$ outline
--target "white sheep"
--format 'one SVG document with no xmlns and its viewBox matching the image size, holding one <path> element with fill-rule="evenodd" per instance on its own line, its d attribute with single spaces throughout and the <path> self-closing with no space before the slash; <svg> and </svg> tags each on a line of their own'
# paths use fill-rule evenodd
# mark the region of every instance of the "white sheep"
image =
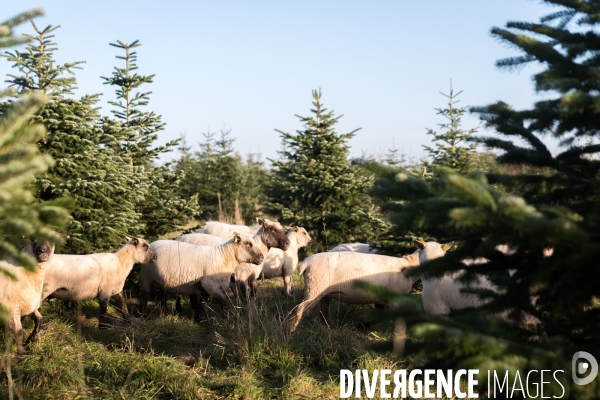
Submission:
<svg viewBox="0 0 600 400">
<path fill-rule="evenodd" d="M 476 293 L 465 293 L 464 289 L 485 289 L 500 293 L 500 289 L 484 276 L 479 276 L 469 282 L 461 282 L 460 279 L 466 271 L 461 270 L 448 273 L 441 277 L 437 278 L 422 277 L 423 290 L 422 295 L 423 306 L 426 312 L 437 314 L 448 314 L 453 311 L 468 308 L 478 308 L 492 300 L 490 299 L 481 299 Z M 453 242 L 441 245 L 435 242 L 425 242 L 417 240 L 414 244 L 421 249 L 420 262 L 422 264 L 443 256 L 447 250 L 453 246 Z M 474 259 L 466 259 L 461 262 L 466 266 L 486 264 L 490 261 L 482 257 Z M 506 255 L 512 255 L 517 251 L 505 245 L 497 245 L 496 250 Z M 535 323 L 539 322 L 536 317 L 524 312 L 521 317 L 521 321 L 527 323 Z M 499 316 L 504 319 L 509 320 L 510 311 L 504 311 Z M 545 257 L 552 254 L 551 249 L 545 249 L 543 253 Z M 513 275 L 515 271 L 510 269 L 509 274 Z M 533 304 L 536 299 L 532 299 Z"/>
<path fill-rule="evenodd" d="M 354 287 L 353 282 L 357 280 L 366 281 L 400 294 L 409 293 L 413 285 L 419 278 L 418 276 L 405 276 L 404 271 L 419 266 L 419 250 L 413 253 L 402 258 L 371 254 L 365 254 L 354 252 L 336 252 L 318 253 L 304 260 L 299 267 L 299 272 L 304 275 L 305 289 L 304 299 L 292 312 L 293 314 L 289 320 L 288 328 L 290 332 L 294 331 L 305 313 L 314 307 L 318 302 L 321 317 L 327 325 L 332 326 L 329 317 L 329 307 L 330 299 L 333 298 L 343 302 L 357 304 L 376 304 L 384 301 L 358 288 Z"/>
<path fill-rule="evenodd" d="M 328 251 L 331 252 L 338 252 L 345 251 L 362 253 L 367 254 L 376 254 L 380 252 L 377 248 L 371 247 L 371 245 L 364 243 L 345 243 L 337 246 Z"/>
<path fill-rule="evenodd" d="M 232 239 L 230 238 L 225 238 L 204 233 L 191 233 L 189 234 L 185 234 L 178 237 L 174 240 L 188 243 L 197 245 L 210 246 L 218 246 L 223 244 Z"/>
<path fill-rule="evenodd" d="M 55 254 L 46 269 L 44 293 L 43 298 L 51 296 L 66 301 L 81 301 L 94 298 L 98 298 L 100 306 L 99 321 L 99 326 L 102 330 L 107 327 L 106 316 L 108 301 L 112 298 L 120 304 L 120 310 L 124 317 L 129 318 L 126 302 L 121 293 L 127 277 L 136 263 L 146 263 L 152 260 L 156 255 L 144 239 L 133 238 L 115 253 L 104 253 L 80 255 Z"/>
<path fill-rule="evenodd" d="M 297 226 L 288 230 L 287 236 L 290 241 L 290 247 L 285 251 L 275 248 L 270 249 L 262 265 L 242 264 L 235 269 L 234 276 L 234 280 L 243 297 L 246 298 L 250 295 L 255 297 L 256 291 L 256 280 L 260 278 L 265 279 L 282 278 L 284 282 L 284 294 L 290 297 L 292 275 L 298 264 L 298 250 L 311 244 L 312 240 L 305 228 Z"/>
<path fill-rule="evenodd" d="M 263 255 L 266 257 L 270 249 L 279 249 L 287 251 L 290 245 L 290 241 L 282 227 L 278 222 L 274 222 L 267 219 L 257 218 L 260 228 L 254 236 L 258 243 L 262 245 Z M 180 236 L 175 240 L 198 245 L 219 245 L 232 241 L 228 239 L 221 238 L 207 234 L 197 233 L 195 234 L 188 234 Z M 198 309 L 198 301 L 195 295 L 189 295 L 193 309 Z M 177 297 L 176 308 L 177 312 L 181 312 L 180 296 L 178 293 Z M 166 297 L 163 296 L 162 307 L 161 311 L 166 312 Z M 243 264 L 250 268 L 254 266 L 250 264 Z M 262 268 L 262 264 L 259 268 Z"/>
<path fill-rule="evenodd" d="M 26 350 L 23 344 L 23 334 L 21 320 L 21 316 L 29 316 L 34 320 L 35 326 L 27 341 L 38 341 L 39 333 L 43 319 L 39 311 L 46 268 L 54 253 L 54 245 L 44 241 L 34 241 L 26 246 L 25 251 L 36 258 L 38 264 L 35 271 L 28 271 L 13 260 L 0 261 L 0 269 L 8 272 L 16 278 L 15 281 L 5 274 L 0 272 L 0 304 L 7 308 L 8 314 L 8 330 L 15 338 L 18 354 L 25 354 Z"/>
<path fill-rule="evenodd" d="M 197 230 L 198 233 L 203 233 L 224 238 L 230 239 L 235 231 L 240 234 L 245 234 L 254 235 L 260 228 L 259 223 L 249 227 L 244 225 L 240 225 L 230 224 L 225 223 L 216 221 L 208 221 L 203 227 Z"/>
<path fill-rule="evenodd" d="M 159 240 L 151 243 L 150 245 L 156 254 L 156 260 L 152 263 L 142 264 L 140 279 L 142 293 L 140 302 L 142 314 L 146 311 L 147 299 L 153 283 L 163 290 L 181 295 L 194 295 L 205 292 L 213 300 L 217 301 L 225 311 L 226 290 L 229 286 L 232 273 L 237 265 L 244 262 L 261 263 L 264 258 L 260 245 L 252 236 L 235 234 L 232 241 L 219 246 L 199 246 L 183 242 L 170 240 Z M 195 314 L 196 319 L 200 316 Z"/>
</svg>

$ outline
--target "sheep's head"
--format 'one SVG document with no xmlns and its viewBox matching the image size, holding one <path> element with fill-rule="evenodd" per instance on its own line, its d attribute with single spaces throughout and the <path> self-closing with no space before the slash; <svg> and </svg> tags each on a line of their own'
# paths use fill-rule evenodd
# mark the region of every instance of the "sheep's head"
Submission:
<svg viewBox="0 0 600 400">
<path fill-rule="evenodd" d="M 306 229 L 302 227 L 295 226 L 292 228 L 296 234 L 296 236 L 298 243 L 299 247 L 304 247 L 309 246 L 312 242 L 312 240 Z"/>
<path fill-rule="evenodd" d="M 254 264 L 259 265 L 264 261 L 264 256 L 259 246 L 254 239 L 254 238 L 248 235 L 242 235 L 234 232 L 233 242 L 236 250 L 235 253 L 236 260 L 241 264 L 244 263 L 250 263 Z"/>
<path fill-rule="evenodd" d="M 287 236 L 285 231 L 279 222 L 275 222 L 267 219 L 257 218 L 258 222 L 261 228 L 256 235 L 259 235 L 263 243 L 269 248 L 277 248 L 285 251 L 289 248 L 290 242 Z"/>
<path fill-rule="evenodd" d="M 46 240 L 34 240 L 32 239 L 29 244 L 28 249 L 27 247 L 27 252 L 34 256 L 37 262 L 40 263 L 48 261 L 54 253 L 55 245 Z"/>
<path fill-rule="evenodd" d="M 154 252 L 150 247 L 147 241 L 143 239 L 137 238 L 131 238 L 127 243 L 133 246 L 135 250 L 134 251 L 134 257 L 135 263 L 147 263 L 153 260 L 156 256 Z"/>
<path fill-rule="evenodd" d="M 454 245 L 454 242 L 450 242 L 445 244 L 440 244 L 436 242 L 426 242 L 419 240 L 415 240 L 414 243 L 417 248 L 421 250 L 419 257 L 420 264 L 430 261 L 437 258 L 443 257 L 447 251 Z"/>
</svg>

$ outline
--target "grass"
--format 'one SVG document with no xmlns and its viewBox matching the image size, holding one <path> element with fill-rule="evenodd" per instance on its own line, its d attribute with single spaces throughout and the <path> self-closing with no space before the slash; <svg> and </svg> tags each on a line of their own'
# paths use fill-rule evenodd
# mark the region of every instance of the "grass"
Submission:
<svg viewBox="0 0 600 400">
<path fill-rule="evenodd" d="M 339 398 L 339 369 L 407 368 L 411 361 L 400 362 L 390 354 L 376 353 L 369 350 L 369 344 L 392 337 L 393 322 L 383 322 L 366 329 L 362 326 L 373 310 L 372 306 L 356 306 L 331 302 L 331 316 L 338 326 L 330 330 L 320 323 L 314 311 L 306 316 L 296 332 L 290 336 L 285 333 L 283 320 L 292 308 L 301 301 L 303 281 L 295 274 L 293 298 L 286 298 L 281 294 L 283 287 L 281 280 L 259 282 L 258 298 L 245 307 L 231 301 L 229 317 L 223 319 L 220 309 L 210 311 L 208 321 L 198 324 L 192 323 L 190 304 L 184 303 L 184 316 L 158 316 L 157 308 L 147 319 L 135 318 L 129 324 L 122 320 L 113 308 L 109 308 L 115 322 L 111 329 L 101 331 L 97 329 L 98 303 L 94 300 L 79 304 L 76 310 L 66 312 L 58 301 L 45 302 L 41 311 L 45 318 L 40 342 L 30 345 L 30 355 L 16 358 L 14 345 L 10 350 L 13 391 L 19 399 L 75 399 L 82 398 L 127 399 L 331 399 Z M 8 398 L 8 382 L 6 373 L 0 374 L 0 398 Z M 129 307 L 135 309 L 138 303 L 137 298 L 128 298 Z M 26 320 L 26 330 L 32 329 L 33 322 Z M 6 352 L 6 344 L 1 344 L 0 351 Z"/>
</svg>

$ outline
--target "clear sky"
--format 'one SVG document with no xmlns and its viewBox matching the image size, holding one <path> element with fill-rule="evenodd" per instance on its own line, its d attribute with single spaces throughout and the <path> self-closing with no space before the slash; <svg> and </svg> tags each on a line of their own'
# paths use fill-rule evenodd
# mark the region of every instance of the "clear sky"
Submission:
<svg viewBox="0 0 600 400">
<path fill-rule="evenodd" d="M 201 141 L 201 132 L 231 129 L 236 149 L 243 154 L 260 150 L 264 157 L 275 158 L 281 142 L 276 129 L 292 132 L 302 127 L 295 114 L 308 115 L 311 104 L 311 89 L 322 88 L 324 106 L 344 116 L 338 125 L 338 133 L 362 128 L 350 142 L 352 155 L 384 152 L 393 145 L 408 156 L 422 156 L 422 144 L 427 144 L 426 128 L 435 128 L 442 121 L 433 108 L 444 107 L 447 100 L 438 92 L 447 92 L 452 77 L 455 90 L 463 90 L 461 105 L 485 105 L 501 99 L 517 108 L 528 107 L 537 99 L 530 78 L 538 67 L 532 65 L 517 72 L 499 71 L 494 65 L 495 60 L 518 53 L 495 40 L 489 33 L 492 26 L 503 26 L 509 20 L 535 21 L 554 10 L 535 0 L 497 0 L 283 1 L 131 1 L 20 0 L 3 2 L 0 20 L 4 20 L 26 10 L 41 6 L 47 15 L 36 19 L 37 26 L 62 25 L 55 37 L 59 49 L 55 54 L 59 62 L 86 60 L 85 68 L 77 72 L 79 94 L 103 93 L 102 114 L 110 113 L 105 101 L 114 99 L 113 91 L 102 83 L 100 76 L 110 76 L 119 50 L 110 46 L 109 42 L 141 40 L 142 46 L 138 50 L 139 73 L 156 74 L 155 83 L 146 87 L 153 92 L 148 108 L 162 115 L 167 129 L 160 133 L 160 142 L 171 140 L 185 132 L 191 145 Z M 0 59 L 0 77 L 12 71 L 8 61 Z M 464 119 L 465 129 L 480 125 L 475 115 Z M 32 33 L 31 25 L 24 24 L 17 31 Z"/>
</svg>

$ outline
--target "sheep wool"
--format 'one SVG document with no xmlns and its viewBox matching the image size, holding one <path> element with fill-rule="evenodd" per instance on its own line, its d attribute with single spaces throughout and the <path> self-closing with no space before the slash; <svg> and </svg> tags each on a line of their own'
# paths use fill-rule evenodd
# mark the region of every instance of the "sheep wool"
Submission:
<svg viewBox="0 0 600 400">
<path fill-rule="evenodd" d="M 8 314 L 8 330 L 15 338 L 18 354 L 25 354 L 26 350 L 23 344 L 23 334 L 21 320 L 21 316 L 29 316 L 34 320 L 35 326 L 27 341 L 38 341 L 40 329 L 43 318 L 38 310 L 40 306 L 45 273 L 48 265 L 54 255 L 54 245 L 44 241 L 34 241 L 26 246 L 25 251 L 36 258 L 38 264 L 35 271 L 29 271 L 12 260 L 0 261 L 0 269 L 13 275 L 16 279 L 15 281 L 5 274 L 0 273 L 0 304 L 7 308 Z"/>
<path fill-rule="evenodd" d="M 276 248 L 269 249 L 263 265 L 242 264 L 236 268 L 234 275 L 234 279 L 243 296 L 247 298 L 249 291 L 252 296 L 256 296 L 256 280 L 260 278 L 265 279 L 271 279 L 281 277 L 284 282 L 284 295 L 291 296 L 291 281 L 292 275 L 298 264 L 298 250 L 311 244 L 312 240 L 305 228 L 299 227 L 295 227 L 288 230 L 287 235 L 290 242 L 290 246 L 286 251 Z"/>
<path fill-rule="evenodd" d="M 331 322 L 329 318 L 329 303 L 331 298 L 347 303 L 364 304 L 382 303 L 383 299 L 376 298 L 360 289 L 353 286 L 355 280 L 366 281 L 400 294 L 409 293 L 413 284 L 420 278 L 416 276 L 407 276 L 403 273 L 410 268 L 419 266 L 419 257 L 420 249 L 415 252 L 402 258 L 371 254 L 365 254 L 354 252 L 336 252 L 318 253 L 306 259 L 299 267 L 299 272 L 304 275 L 305 289 L 304 300 L 292 312 L 288 327 L 290 332 L 294 331 L 305 313 L 319 303 L 320 314 L 325 323 L 331 326 Z"/>
<path fill-rule="evenodd" d="M 210 234 L 211 235 L 223 238 L 230 239 L 234 233 L 245 234 L 253 235 L 257 233 L 260 228 L 259 223 L 249 227 L 244 225 L 229 224 L 225 223 L 216 221 L 207 221 L 205 226 L 197 230 L 198 233 Z"/>
<path fill-rule="evenodd" d="M 120 303 L 120 311 L 127 318 L 129 317 L 126 303 L 121 293 L 127 277 L 136 263 L 146 263 L 152 260 L 155 256 L 154 252 L 146 241 L 142 239 L 133 238 L 115 253 L 102 253 L 83 255 L 76 255 L 56 254 L 47 267 L 44 285 L 45 283 L 43 298 L 50 296 L 67 301 L 81 301 L 94 298 L 98 298 L 100 305 L 99 328 L 105 328 L 107 307 L 110 297 Z"/>
<path fill-rule="evenodd" d="M 236 266 L 244 262 L 260 264 L 264 258 L 260 247 L 255 239 L 247 235 L 236 235 L 232 241 L 219 246 L 199 246 L 183 242 L 170 240 L 159 240 L 151 243 L 150 245 L 156 254 L 156 261 L 142 265 L 140 281 L 142 291 L 141 302 L 142 313 L 146 311 L 147 300 L 153 282 L 164 291 L 177 293 L 177 295 L 205 293 L 224 307 L 226 298 L 225 291 L 229 285 L 231 276 Z"/>
</svg>

